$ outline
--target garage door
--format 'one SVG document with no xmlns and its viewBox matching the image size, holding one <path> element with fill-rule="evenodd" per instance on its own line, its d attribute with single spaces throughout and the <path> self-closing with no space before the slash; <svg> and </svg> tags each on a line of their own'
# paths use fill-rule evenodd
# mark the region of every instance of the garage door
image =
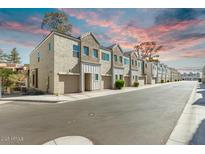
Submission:
<svg viewBox="0 0 205 154">
<path fill-rule="evenodd" d="M 62 80 L 64 83 L 64 94 L 79 92 L 79 76 L 77 75 L 63 75 L 59 77 L 61 82 Z"/>
<path fill-rule="evenodd" d="M 102 89 L 111 89 L 112 87 L 111 77 L 109 76 L 102 76 Z"/>
<path fill-rule="evenodd" d="M 156 83 L 156 79 L 154 78 L 152 78 L 152 83 L 150 84 L 155 84 Z"/>
<path fill-rule="evenodd" d="M 130 77 L 126 77 L 128 76 L 124 77 L 125 83 L 125 87 L 131 86 L 130 85 Z"/>
<path fill-rule="evenodd" d="M 138 82 L 139 82 L 139 86 L 143 86 L 145 81 L 146 80 L 142 77 L 139 77 Z"/>
</svg>

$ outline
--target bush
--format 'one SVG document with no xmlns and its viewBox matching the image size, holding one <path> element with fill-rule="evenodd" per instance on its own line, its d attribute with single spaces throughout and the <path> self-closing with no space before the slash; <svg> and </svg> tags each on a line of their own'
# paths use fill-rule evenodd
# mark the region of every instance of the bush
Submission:
<svg viewBox="0 0 205 154">
<path fill-rule="evenodd" d="M 164 83 L 164 80 L 161 80 L 161 83 Z"/>
<path fill-rule="evenodd" d="M 166 81 L 169 82 L 169 80 Z"/>
<path fill-rule="evenodd" d="M 117 89 L 121 89 L 124 85 L 124 80 L 116 80 L 115 85 L 115 86 Z"/>
<path fill-rule="evenodd" d="M 138 87 L 139 86 L 139 82 L 135 81 L 133 85 L 135 86 L 133 87 Z"/>
<path fill-rule="evenodd" d="M 28 88 L 24 94 L 25 95 L 42 95 L 46 93 L 44 92 L 43 91 L 32 88 L 29 88 L 29 90 Z"/>
</svg>

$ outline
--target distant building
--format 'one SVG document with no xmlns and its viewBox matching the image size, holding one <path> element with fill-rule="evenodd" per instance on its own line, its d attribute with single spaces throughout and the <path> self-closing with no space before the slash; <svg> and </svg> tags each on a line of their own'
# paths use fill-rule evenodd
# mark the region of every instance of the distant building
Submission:
<svg viewBox="0 0 205 154">
<path fill-rule="evenodd" d="M 20 72 L 24 74 L 25 76 L 25 86 L 28 87 L 29 85 L 29 64 L 25 64 L 23 65 L 14 63 L 0 62 L 0 69 L 4 68 L 9 69 L 11 69 L 13 71 Z"/>
<path fill-rule="evenodd" d="M 182 78 L 182 80 L 196 81 L 198 81 L 201 77 L 199 72 L 195 73 L 191 72 L 187 73 L 185 73 L 181 74 Z"/>
</svg>

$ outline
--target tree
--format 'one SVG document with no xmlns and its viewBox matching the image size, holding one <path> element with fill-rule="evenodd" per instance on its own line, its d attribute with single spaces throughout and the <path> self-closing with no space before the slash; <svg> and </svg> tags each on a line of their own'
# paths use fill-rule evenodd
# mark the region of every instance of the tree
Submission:
<svg viewBox="0 0 205 154">
<path fill-rule="evenodd" d="M 21 63 L 20 59 L 21 59 L 17 50 L 15 49 L 17 48 L 13 48 L 11 52 L 8 56 L 7 61 L 11 63 L 16 63 L 17 64 Z"/>
<path fill-rule="evenodd" d="M 50 31 L 54 31 L 67 34 L 71 34 L 72 29 L 72 25 L 69 23 L 68 18 L 66 14 L 62 12 L 52 12 L 50 13 L 46 13 L 44 16 L 41 26 L 42 29 L 44 29 L 44 28 Z"/>
<path fill-rule="evenodd" d="M 0 69 L 0 71 L 1 85 L 3 90 L 5 89 L 8 90 L 6 89 L 12 85 L 12 83 L 9 79 L 9 76 L 15 73 L 10 69 L 4 68 Z"/>
<path fill-rule="evenodd" d="M 9 80 L 11 84 L 10 87 L 13 88 L 14 88 L 20 85 L 24 82 L 25 77 L 24 74 L 20 73 L 14 73 L 9 75 L 8 80 Z"/>
<path fill-rule="evenodd" d="M 4 53 L 4 52 L 1 48 L 0 50 L 0 62 L 5 62 L 7 59 L 8 55 Z"/>
<path fill-rule="evenodd" d="M 148 61 L 160 61 L 157 58 L 159 57 L 158 53 L 162 48 L 162 46 L 161 45 L 157 45 L 157 43 L 153 41 L 149 42 L 143 42 L 138 45 L 134 46 L 135 52 L 144 59 Z"/>
</svg>

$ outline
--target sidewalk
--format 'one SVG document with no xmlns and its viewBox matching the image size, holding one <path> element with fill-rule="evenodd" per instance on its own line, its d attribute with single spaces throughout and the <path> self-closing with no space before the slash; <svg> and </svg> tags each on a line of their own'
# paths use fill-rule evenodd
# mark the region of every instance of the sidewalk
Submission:
<svg viewBox="0 0 205 154">
<path fill-rule="evenodd" d="M 22 96 L 6 98 L 2 98 L 1 97 L 0 102 L 5 101 L 24 101 L 37 102 L 54 103 L 63 103 L 80 100 L 103 96 L 117 94 L 134 91 L 140 90 L 148 88 L 156 87 L 165 85 L 173 83 L 179 83 L 177 82 L 172 82 L 168 83 L 158 84 L 151 85 L 147 85 L 140 87 L 124 87 L 123 89 L 119 90 L 106 89 L 104 90 L 92 91 L 80 93 L 75 93 L 62 95 L 58 96 L 52 95 L 42 95 Z"/>
<path fill-rule="evenodd" d="M 193 91 L 188 103 L 187 104 L 178 122 L 169 138 L 169 139 L 166 144 L 172 144 L 177 145 L 181 144 L 183 145 L 192 144 L 197 145 L 201 145 L 205 144 L 205 84 L 198 84 L 196 88 Z"/>
</svg>

